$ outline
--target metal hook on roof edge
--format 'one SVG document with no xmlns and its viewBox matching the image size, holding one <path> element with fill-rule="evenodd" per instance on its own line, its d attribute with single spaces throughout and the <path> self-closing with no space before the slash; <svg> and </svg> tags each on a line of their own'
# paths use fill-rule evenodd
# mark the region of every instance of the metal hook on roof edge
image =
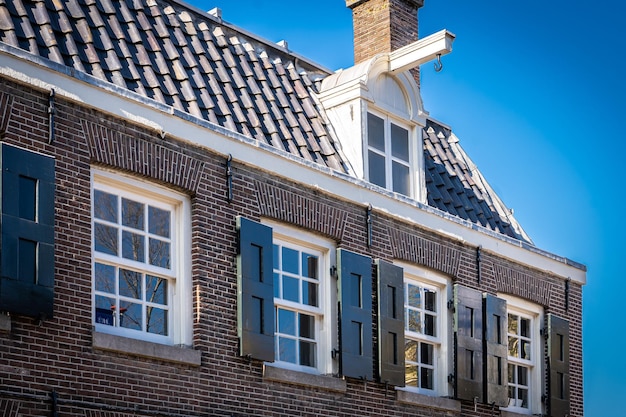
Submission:
<svg viewBox="0 0 626 417">
<path fill-rule="evenodd" d="M 443 65 L 441 59 L 441 54 L 437 54 L 437 60 L 434 64 L 434 68 L 436 72 L 441 72 L 443 68 Z"/>
</svg>

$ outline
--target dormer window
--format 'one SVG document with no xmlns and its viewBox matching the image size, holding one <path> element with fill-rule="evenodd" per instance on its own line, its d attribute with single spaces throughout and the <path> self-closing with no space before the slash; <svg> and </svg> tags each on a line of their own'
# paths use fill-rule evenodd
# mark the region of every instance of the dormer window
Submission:
<svg viewBox="0 0 626 417">
<path fill-rule="evenodd" d="M 356 177 L 391 192 L 403 195 L 423 203 L 426 199 L 423 157 L 422 129 L 425 125 L 427 113 L 424 111 L 418 85 L 410 70 L 450 52 L 454 35 L 444 30 L 389 53 L 381 53 L 348 69 L 342 70 L 322 80 L 319 98 L 342 146 L 341 150 L 346 160 L 350 163 L 351 173 Z"/>
<path fill-rule="evenodd" d="M 412 163 L 410 137 L 411 129 L 405 124 L 391 118 L 368 111 L 367 116 L 367 166 L 368 180 L 372 183 L 401 194 L 412 196 L 413 182 L 411 172 Z"/>
</svg>

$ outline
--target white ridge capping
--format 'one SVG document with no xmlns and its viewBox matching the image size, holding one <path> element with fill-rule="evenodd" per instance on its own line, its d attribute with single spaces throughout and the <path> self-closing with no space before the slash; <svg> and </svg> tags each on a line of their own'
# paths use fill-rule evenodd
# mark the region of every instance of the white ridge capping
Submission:
<svg viewBox="0 0 626 417">
<path fill-rule="evenodd" d="M 149 128 L 155 129 L 155 133 L 162 131 L 183 141 L 200 146 L 222 155 L 232 155 L 234 159 L 264 171 L 274 173 L 317 188 L 344 200 L 364 205 L 372 204 L 373 208 L 429 229 L 439 234 L 454 237 L 466 244 L 478 246 L 506 258 L 584 285 L 586 281 L 586 269 L 582 266 L 559 256 L 551 254 L 428 206 L 390 192 L 366 182 L 312 162 L 301 159 L 263 143 L 197 117 L 182 112 L 104 81 L 10 46 L 0 44 L 0 75 L 45 91 L 54 88 L 58 95 L 92 108 L 120 117 L 130 119 Z"/>
</svg>

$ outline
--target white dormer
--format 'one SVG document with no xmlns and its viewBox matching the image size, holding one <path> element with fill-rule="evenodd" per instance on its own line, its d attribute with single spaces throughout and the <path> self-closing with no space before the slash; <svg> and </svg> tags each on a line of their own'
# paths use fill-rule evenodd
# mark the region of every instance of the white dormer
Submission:
<svg viewBox="0 0 626 417">
<path fill-rule="evenodd" d="M 409 70 L 451 51 L 454 35 L 444 30 L 392 52 L 379 54 L 368 60 L 347 69 L 339 71 L 323 80 L 319 97 L 342 145 L 343 151 L 351 164 L 356 176 L 382 188 L 407 196 L 421 202 L 426 202 L 423 155 L 422 132 L 427 114 L 424 110 L 418 85 Z"/>
</svg>

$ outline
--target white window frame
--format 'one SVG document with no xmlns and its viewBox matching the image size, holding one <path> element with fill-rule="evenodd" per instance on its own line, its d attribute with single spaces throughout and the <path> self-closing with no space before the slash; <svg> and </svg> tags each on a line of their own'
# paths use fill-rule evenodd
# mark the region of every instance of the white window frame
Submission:
<svg viewBox="0 0 626 417">
<path fill-rule="evenodd" d="M 407 121 L 400 117 L 370 106 L 365 111 L 365 125 L 363 143 L 364 175 L 367 180 L 371 182 L 369 174 L 369 168 L 370 164 L 369 153 L 371 151 L 385 158 L 385 177 L 386 183 L 384 188 L 390 191 L 395 192 L 401 195 L 406 195 L 400 192 L 394 191 L 393 186 L 393 162 L 398 162 L 407 167 L 408 161 L 409 177 L 408 192 L 407 197 L 414 198 L 418 193 L 416 189 L 416 184 L 419 184 L 419 176 L 418 167 L 416 161 L 418 162 L 416 142 L 421 144 L 421 140 L 418 141 L 417 132 L 421 131 Z M 391 125 L 393 124 L 408 131 L 408 152 L 409 160 L 405 161 L 392 155 L 391 140 Z M 384 126 L 384 135 L 385 151 L 384 153 L 377 149 L 373 148 L 369 145 L 369 113 L 383 120 Z"/>
<path fill-rule="evenodd" d="M 92 237 L 92 321 L 97 332 L 169 345 L 192 346 L 192 301 L 190 238 L 191 234 L 190 201 L 188 196 L 144 180 L 114 171 L 100 168 L 91 168 L 91 196 L 92 206 L 91 215 Z M 134 200 L 170 210 L 172 214 L 170 243 L 171 253 L 171 264 L 169 269 L 158 267 L 124 258 L 95 251 L 94 189 L 97 189 Z M 168 279 L 168 303 L 169 311 L 167 336 L 98 323 L 96 319 L 96 309 L 95 266 L 96 262 L 121 267 L 128 267 L 143 273 L 151 273 Z"/>
<path fill-rule="evenodd" d="M 314 234 L 276 222 L 264 220 L 263 223 L 273 228 L 273 244 L 278 243 L 282 245 L 314 254 L 319 257 L 318 272 L 319 276 L 318 299 L 318 307 L 309 306 L 275 297 L 274 302 L 275 309 L 280 307 L 288 310 L 299 311 L 316 316 L 316 330 L 315 334 L 317 347 L 316 356 L 317 362 L 316 367 L 305 366 L 288 362 L 275 360 L 270 366 L 278 367 L 307 373 L 323 375 L 334 374 L 338 372 L 338 362 L 331 357 L 332 346 L 337 346 L 336 326 L 337 320 L 337 284 L 330 274 L 331 266 L 335 264 L 336 255 L 334 242 Z M 278 339 L 274 346 L 278 350 Z M 278 335 L 278 326 L 275 331 Z M 275 294 L 279 291 L 275 288 Z"/>
<path fill-rule="evenodd" d="M 521 414 L 542 414 L 542 408 L 541 398 L 543 390 L 542 377 L 543 372 L 542 370 L 544 341 L 541 335 L 541 331 L 544 318 L 544 311 L 542 306 L 536 304 L 520 298 L 504 294 L 499 294 L 498 297 L 505 299 L 507 303 L 507 315 L 512 314 L 526 319 L 530 319 L 530 332 L 531 337 L 530 360 L 526 360 L 509 356 L 507 359 L 508 363 L 527 367 L 529 371 L 528 379 L 529 387 L 528 399 L 529 403 L 529 407 L 525 408 L 515 404 L 510 404 L 505 410 Z M 508 327 L 507 329 L 507 345 L 508 343 Z"/>
<path fill-rule="evenodd" d="M 428 342 L 435 345 L 434 354 L 434 364 L 433 389 L 424 389 L 419 387 L 407 386 L 398 389 L 431 396 L 445 396 L 449 394 L 447 375 L 449 374 L 450 320 L 447 308 L 447 301 L 450 297 L 451 288 L 449 282 L 445 277 L 430 270 L 409 264 L 399 264 L 404 270 L 404 280 L 403 289 L 405 296 L 403 312 L 405 321 L 405 339 Z M 407 331 L 407 286 L 410 282 L 424 288 L 436 291 L 437 313 L 435 322 L 436 328 L 436 336 L 431 336 Z"/>
</svg>

